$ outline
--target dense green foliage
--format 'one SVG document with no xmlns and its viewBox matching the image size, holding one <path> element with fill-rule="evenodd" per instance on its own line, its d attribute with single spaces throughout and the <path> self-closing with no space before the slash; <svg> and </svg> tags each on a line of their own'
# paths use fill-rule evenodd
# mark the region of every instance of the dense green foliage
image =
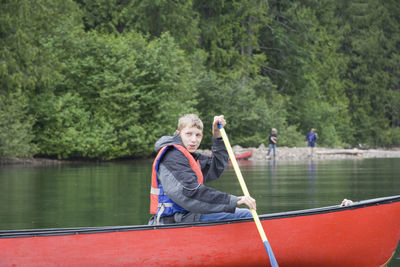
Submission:
<svg viewBox="0 0 400 267">
<path fill-rule="evenodd" d="M 210 144 L 211 123 L 214 115 L 224 114 L 228 121 L 227 130 L 232 143 L 244 146 L 256 146 L 265 142 L 272 126 L 278 129 L 279 145 L 296 146 L 304 144 L 305 135 L 311 127 L 318 129 L 320 146 L 352 146 L 360 144 L 372 146 L 400 146 L 400 27 L 400 4 L 394 0 L 360 0 L 356 1 L 334 0 L 278 1 L 274 0 L 212 1 L 199 0 L 181 1 L 164 0 L 154 1 L 127 0 L 123 1 L 54 0 L 4 0 L 0 5 L 0 156 L 110 159 L 147 156 L 153 153 L 153 144 L 161 135 L 172 134 L 181 115 L 190 112 L 197 112 L 205 123 L 204 147 Z"/>
</svg>

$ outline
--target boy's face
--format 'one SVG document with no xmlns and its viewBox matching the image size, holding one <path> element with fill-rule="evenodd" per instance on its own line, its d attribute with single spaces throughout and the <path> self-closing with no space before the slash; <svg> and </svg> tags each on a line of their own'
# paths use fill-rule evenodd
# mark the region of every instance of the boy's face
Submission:
<svg viewBox="0 0 400 267">
<path fill-rule="evenodd" d="M 179 132 L 178 130 L 178 134 L 179 134 L 186 149 L 191 153 L 195 152 L 199 146 L 201 142 L 203 137 L 202 130 L 201 130 L 196 127 L 185 127 Z"/>
</svg>

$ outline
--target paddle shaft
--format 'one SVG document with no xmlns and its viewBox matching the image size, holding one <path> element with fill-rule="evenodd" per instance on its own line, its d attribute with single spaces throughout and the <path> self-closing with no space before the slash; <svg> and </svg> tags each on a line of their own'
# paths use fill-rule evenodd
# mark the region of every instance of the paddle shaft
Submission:
<svg viewBox="0 0 400 267">
<path fill-rule="evenodd" d="M 244 196 L 250 196 L 250 195 L 239 167 L 232 149 L 228 138 L 224 129 L 225 128 L 220 128 L 221 135 L 225 144 L 228 153 L 235 171 L 237 177 L 239 181 L 241 188 L 243 192 Z M 268 240 L 261 224 L 257 213 L 254 209 L 250 209 L 261 237 L 263 241 L 264 241 Z"/>
<path fill-rule="evenodd" d="M 246 185 L 243 177 L 240 170 L 228 138 L 226 133 L 224 129 L 220 123 L 218 127 L 227 150 L 230 159 L 235 171 L 237 177 L 244 195 L 245 196 L 250 196 L 249 192 Z M 276 267 L 278 266 L 277 262 L 271 248 L 257 213 L 254 209 L 250 209 L 251 212 L 259 233 L 266 249 L 271 263 L 271 266 Z"/>
</svg>

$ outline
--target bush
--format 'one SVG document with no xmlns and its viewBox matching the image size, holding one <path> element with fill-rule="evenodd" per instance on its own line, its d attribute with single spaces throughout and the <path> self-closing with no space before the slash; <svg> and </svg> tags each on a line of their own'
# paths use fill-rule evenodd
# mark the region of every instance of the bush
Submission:
<svg viewBox="0 0 400 267">
<path fill-rule="evenodd" d="M 293 126 L 290 126 L 285 129 L 279 131 L 278 134 L 278 142 L 279 146 L 297 147 L 301 147 L 305 145 L 305 136 L 304 136 L 297 131 L 296 127 L 292 125 Z"/>
<path fill-rule="evenodd" d="M 37 147 L 32 141 L 34 137 L 32 130 L 33 123 L 35 122 L 34 117 L 28 113 L 27 97 L 22 96 L 20 92 L 3 95 L 0 94 L 0 156 L 11 157 L 30 157 L 37 151 Z"/>
<path fill-rule="evenodd" d="M 108 159 L 114 156 L 116 144 L 116 137 L 113 132 L 113 127 L 103 121 L 99 118 L 94 117 L 84 108 L 82 98 L 75 94 L 67 93 L 60 96 L 48 95 L 42 97 L 42 101 L 37 106 L 38 114 L 40 118 L 41 126 L 36 128 L 37 134 L 37 141 L 40 146 L 40 155 L 56 157 L 60 159 L 69 158 L 93 158 Z"/>
</svg>

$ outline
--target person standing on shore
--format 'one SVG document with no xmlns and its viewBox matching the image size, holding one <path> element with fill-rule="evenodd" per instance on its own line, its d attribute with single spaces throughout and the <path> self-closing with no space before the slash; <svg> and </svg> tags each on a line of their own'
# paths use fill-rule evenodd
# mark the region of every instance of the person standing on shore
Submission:
<svg viewBox="0 0 400 267">
<path fill-rule="evenodd" d="M 317 133 L 316 133 L 314 128 L 311 128 L 311 129 L 307 136 L 307 145 L 309 148 L 309 156 L 312 157 L 314 152 L 314 149 L 316 145 L 316 141 L 318 137 Z"/>
<path fill-rule="evenodd" d="M 270 155 L 271 149 L 273 152 L 273 156 L 275 160 L 276 158 L 276 152 L 277 134 L 277 130 L 274 128 L 273 127 L 269 136 L 269 142 L 267 154 L 266 158 L 269 159 L 270 159 Z"/>
</svg>

